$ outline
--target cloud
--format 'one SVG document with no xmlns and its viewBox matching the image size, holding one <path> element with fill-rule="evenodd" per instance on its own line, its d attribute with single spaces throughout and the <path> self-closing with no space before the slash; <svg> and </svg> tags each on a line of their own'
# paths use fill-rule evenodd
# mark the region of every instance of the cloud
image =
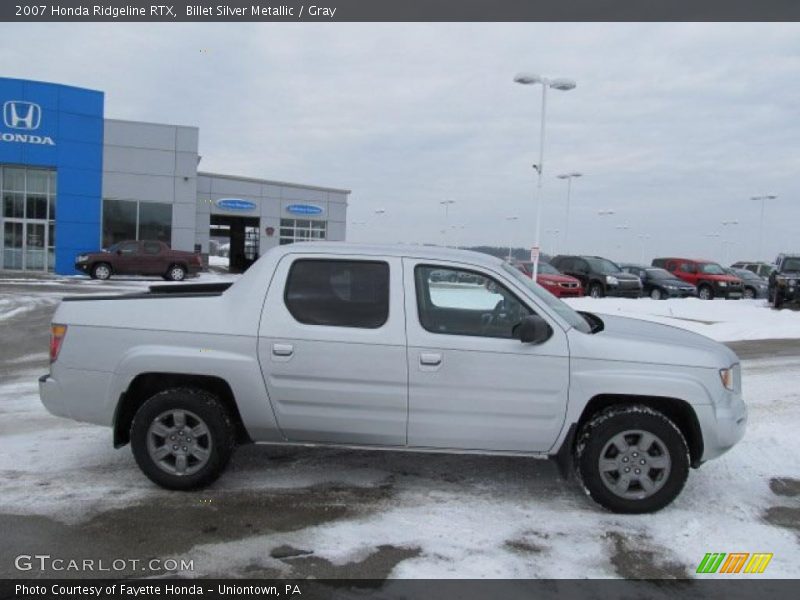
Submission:
<svg viewBox="0 0 800 600">
<path fill-rule="evenodd" d="M 576 79 L 578 86 L 574 91 L 548 93 L 543 229 L 563 228 L 566 184 L 554 175 L 576 169 L 586 175 L 574 183 L 570 224 L 572 250 L 638 260 L 638 234 L 652 235 L 647 253 L 682 253 L 723 259 L 721 240 L 705 236 L 718 231 L 739 244 L 729 258 L 754 256 L 759 209 L 748 197 L 767 192 L 781 196 L 767 208 L 765 257 L 789 248 L 800 213 L 797 197 L 799 85 L 798 24 L 215 24 L 26 24 L 7 27 L 2 43 L 6 75 L 59 82 L 105 90 L 107 117 L 199 125 L 204 170 L 353 189 L 349 218 L 370 223 L 350 230 L 355 241 L 441 242 L 445 222 L 441 199 L 454 199 L 449 225 L 464 225 L 450 237 L 460 243 L 533 244 L 535 176 L 531 165 L 538 161 L 540 87 L 514 85 L 512 76 L 523 69 Z M 739 231 L 722 232 L 721 220 L 739 219 Z M 615 215 L 601 220 L 596 211 L 613 207 Z M 373 214 L 376 208 L 387 209 L 382 219 Z M 509 225 L 508 215 L 521 217 Z"/>
</svg>

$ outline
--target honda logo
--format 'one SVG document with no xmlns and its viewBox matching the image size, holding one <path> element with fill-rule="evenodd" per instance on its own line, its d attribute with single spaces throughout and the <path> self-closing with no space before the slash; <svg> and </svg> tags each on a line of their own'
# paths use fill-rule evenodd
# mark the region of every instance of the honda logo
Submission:
<svg viewBox="0 0 800 600">
<path fill-rule="evenodd" d="M 41 120 L 41 106 L 31 102 L 11 100 L 13 101 L 6 101 L 3 106 L 3 112 L 4 122 L 7 127 L 12 129 L 29 130 L 35 130 L 39 128 Z"/>
</svg>

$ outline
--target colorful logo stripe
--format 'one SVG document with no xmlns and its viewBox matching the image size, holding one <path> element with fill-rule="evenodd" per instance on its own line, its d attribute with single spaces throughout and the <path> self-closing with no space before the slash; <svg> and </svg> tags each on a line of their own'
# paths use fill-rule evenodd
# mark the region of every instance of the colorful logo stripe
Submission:
<svg viewBox="0 0 800 600">
<path fill-rule="evenodd" d="M 773 553 L 706 553 L 697 568 L 696 572 L 703 574 L 713 574 L 718 572 L 721 574 L 737 574 L 743 572 L 749 574 L 759 574 L 764 572 L 773 557 Z"/>
</svg>

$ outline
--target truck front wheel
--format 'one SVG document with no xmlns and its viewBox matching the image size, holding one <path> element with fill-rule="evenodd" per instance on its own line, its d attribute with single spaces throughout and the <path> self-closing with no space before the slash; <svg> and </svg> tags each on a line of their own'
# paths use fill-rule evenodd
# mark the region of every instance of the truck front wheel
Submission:
<svg viewBox="0 0 800 600">
<path fill-rule="evenodd" d="M 159 392 L 147 400 L 136 412 L 131 427 L 131 446 L 136 462 L 147 477 L 157 484 L 167 489 L 186 490 L 204 487 L 217 479 L 225 468 L 235 445 L 235 433 L 234 426 L 225 408 L 215 395 L 204 390 L 189 388 L 176 388 Z"/>
<path fill-rule="evenodd" d="M 642 405 L 611 406 L 591 418 L 579 431 L 575 453 L 576 471 L 588 495 L 599 504 L 614 512 L 631 514 L 654 512 L 668 505 L 678 496 L 687 479 L 690 463 L 688 446 L 684 437 L 676 425 L 661 413 Z"/>
</svg>

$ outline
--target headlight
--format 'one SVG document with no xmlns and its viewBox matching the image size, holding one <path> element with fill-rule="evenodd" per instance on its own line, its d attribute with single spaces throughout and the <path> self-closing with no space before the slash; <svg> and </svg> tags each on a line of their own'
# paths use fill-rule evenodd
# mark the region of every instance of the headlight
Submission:
<svg viewBox="0 0 800 600">
<path fill-rule="evenodd" d="M 671 290 L 677 289 L 676 286 L 672 285 L 666 285 L 665 288 Z"/>
<path fill-rule="evenodd" d="M 730 391 L 734 391 L 734 377 L 733 368 L 726 368 L 724 369 L 720 369 L 719 373 L 721 380 L 723 386 Z"/>
<path fill-rule="evenodd" d="M 728 283 L 724 281 L 720 282 L 719 281 L 719 286 L 722 287 L 727 287 L 728 285 Z"/>
<path fill-rule="evenodd" d="M 88 255 L 82 254 L 83 255 L 78 255 L 77 259 L 77 262 L 87 262 L 89 259 Z"/>
<path fill-rule="evenodd" d="M 610 285 L 616 285 L 620 282 L 619 281 L 615 276 L 607 275 L 606 278 L 606 283 Z"/>
</svg>

